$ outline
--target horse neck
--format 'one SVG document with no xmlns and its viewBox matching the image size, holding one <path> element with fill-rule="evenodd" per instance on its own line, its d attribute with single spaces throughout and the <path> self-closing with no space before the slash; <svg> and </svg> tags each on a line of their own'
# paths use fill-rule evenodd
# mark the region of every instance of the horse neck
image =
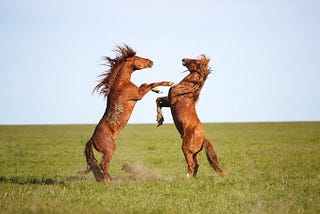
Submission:
<svg viewBox="0 0 320 214">
<path fill-rule="evenodd" d="M 131 81 L 131 74 L 133 73 L 133 69 L 131 65 L 129 65 L 126 63 L 125 63 L 119 67 L 119 71 L 118 76 L 116 82 Z"/>
<path fill-rule="evenodd" d="M 181 82 L 183 82 L 187 84 L 188 85 L 194 85 L 196 81 L 200 80 L 201 78 L 201 77 L 198 72 L 192 72 L 184 78 Z"/>
<path fill-rule="evenodd" d="M 186 77 L 184 79 L 185 85 L 192 91 L 193 97 L 194 102 L 197 102 L 199 98 L 200 92 L 203 86 L 204 82 L 204 76 L 202 76 L 199 72 L 195 72 L 195 71 L 191 73 Z"/>
</svg>

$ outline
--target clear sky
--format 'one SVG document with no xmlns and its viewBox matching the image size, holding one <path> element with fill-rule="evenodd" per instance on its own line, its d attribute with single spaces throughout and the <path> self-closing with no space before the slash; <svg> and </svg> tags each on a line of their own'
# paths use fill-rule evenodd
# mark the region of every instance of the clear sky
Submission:
<svg viewBox="0 0 320 214">
<path fill-rule="evenodd" d="M 197 106 L 199 117 L 204 122 L 287 121 L 320 121 L 320 1 L 304 0 L 226 0 L 222 1 L 212 0 L 163 0 L 159 1 L 141 0 L 97 0 L 93 1 L 81 0 L 58 1 L 54 0 L 36 1 L 0 0 L 0 124 L 58 124 L 97 123 L 104 112 L 106 103 L 103 97 L 91 93 L 97 82 L 97 76 L 106 69 L 100 59 L 104 56 L 114 57 L 113 49 L 116 45 L 126 43 L 137 51 L 137 55 L 151 59 L 154 63 L 153 68 L 138 71 L 132 75 L 133 82 L 139 85 L 144 82 L 168 80 L 178 83 L 187 73 L 182 73 L 185 69 L 181 64 L 181 59 L 185 57 L 195 58 L 204 53 L 211 58 L 210 64 L 213 70 L 202 91 Z M 155 99 L 158 95 L 151 92 L 138 102 L 129 123 L 155 123 L 156 115 Z M 169 109 L 164 109 L 165 122 L 172 122 Z M 162 87 L 164 96 L 167 92 L 167 88 Z"/>
</svg>

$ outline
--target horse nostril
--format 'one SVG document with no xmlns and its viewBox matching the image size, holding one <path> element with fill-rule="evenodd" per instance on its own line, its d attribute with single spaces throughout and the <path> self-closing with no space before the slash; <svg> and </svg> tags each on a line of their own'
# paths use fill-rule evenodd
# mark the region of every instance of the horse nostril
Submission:
<svg viewBox="0 0 320 214">
<path fill-rule="evenodd" d="M 186 66 L 186 63 L 187 61 L 185 57 L 183 60 L 182 58 L 182 65 L 185 66 Z"/>
<path fill-rule="evenodd" d="M 153 66 L 153 62 L 151 61 L 150 60 L 149 67 L 151 68 Z"/>
</svg>

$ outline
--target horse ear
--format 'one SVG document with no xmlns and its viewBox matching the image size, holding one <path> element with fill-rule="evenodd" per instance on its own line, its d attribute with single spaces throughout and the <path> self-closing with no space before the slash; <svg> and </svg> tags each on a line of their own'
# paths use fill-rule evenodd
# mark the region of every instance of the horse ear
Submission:
<svg viewBox="0 0 320 214">
<path fill-rule="evenodd" d="M 206 57 L 203 53 L 201 56 L 202 63 L 203 61 L 205 64 L 209 64 L 210 58 Z"/>
</svg>

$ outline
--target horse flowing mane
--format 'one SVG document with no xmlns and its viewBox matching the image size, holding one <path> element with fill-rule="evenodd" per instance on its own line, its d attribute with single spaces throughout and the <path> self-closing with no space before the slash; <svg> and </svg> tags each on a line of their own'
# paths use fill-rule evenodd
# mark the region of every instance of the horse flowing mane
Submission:
<svg viewBox="0 0 320 214">
<path fill-rule="evenodd" d="M 199 79 L 195 80 L 187 80 L 187 81 L 195 83 L 195 85 L 191 88 L 191 92 L 192 92 L 194 97 L 194 101 L 197 102 L 199 98 L 200 92 L 208 76 L 211 72 L 211 68 L 208 66 L 210 59 L 205 56 L 206 55 L 201 55 L 200 58 L 199 69 L 192 71 L 189 72 L 197 72 L 199 75 Z"/>
<path fill-rule="evenodd" d="M 115 58 L 113 60 L 109 57 L 103 57 L 103 59 L 107 62 L 103 65 L 108 65 L 109 69 L 100 75 L 99 74 L 100 79 L 98 84 L 97 84 L 93 90 L 93 94 L 95 92 L 99 92 L 99 94 L 103 94 L 105 98 L 106 97 L 107 97 L 114 83 L 118 77 L 121 70 L 120 68 L 119 70 L 119 65 L 123 63 L 127 58 L 132 57 L 136 55 L 136 53 L 132 48 L 125 44 L 123 47 L 119 46 L 116 46 L 116 49 L 112 51 L 117 54 Z"/>
</svg>

